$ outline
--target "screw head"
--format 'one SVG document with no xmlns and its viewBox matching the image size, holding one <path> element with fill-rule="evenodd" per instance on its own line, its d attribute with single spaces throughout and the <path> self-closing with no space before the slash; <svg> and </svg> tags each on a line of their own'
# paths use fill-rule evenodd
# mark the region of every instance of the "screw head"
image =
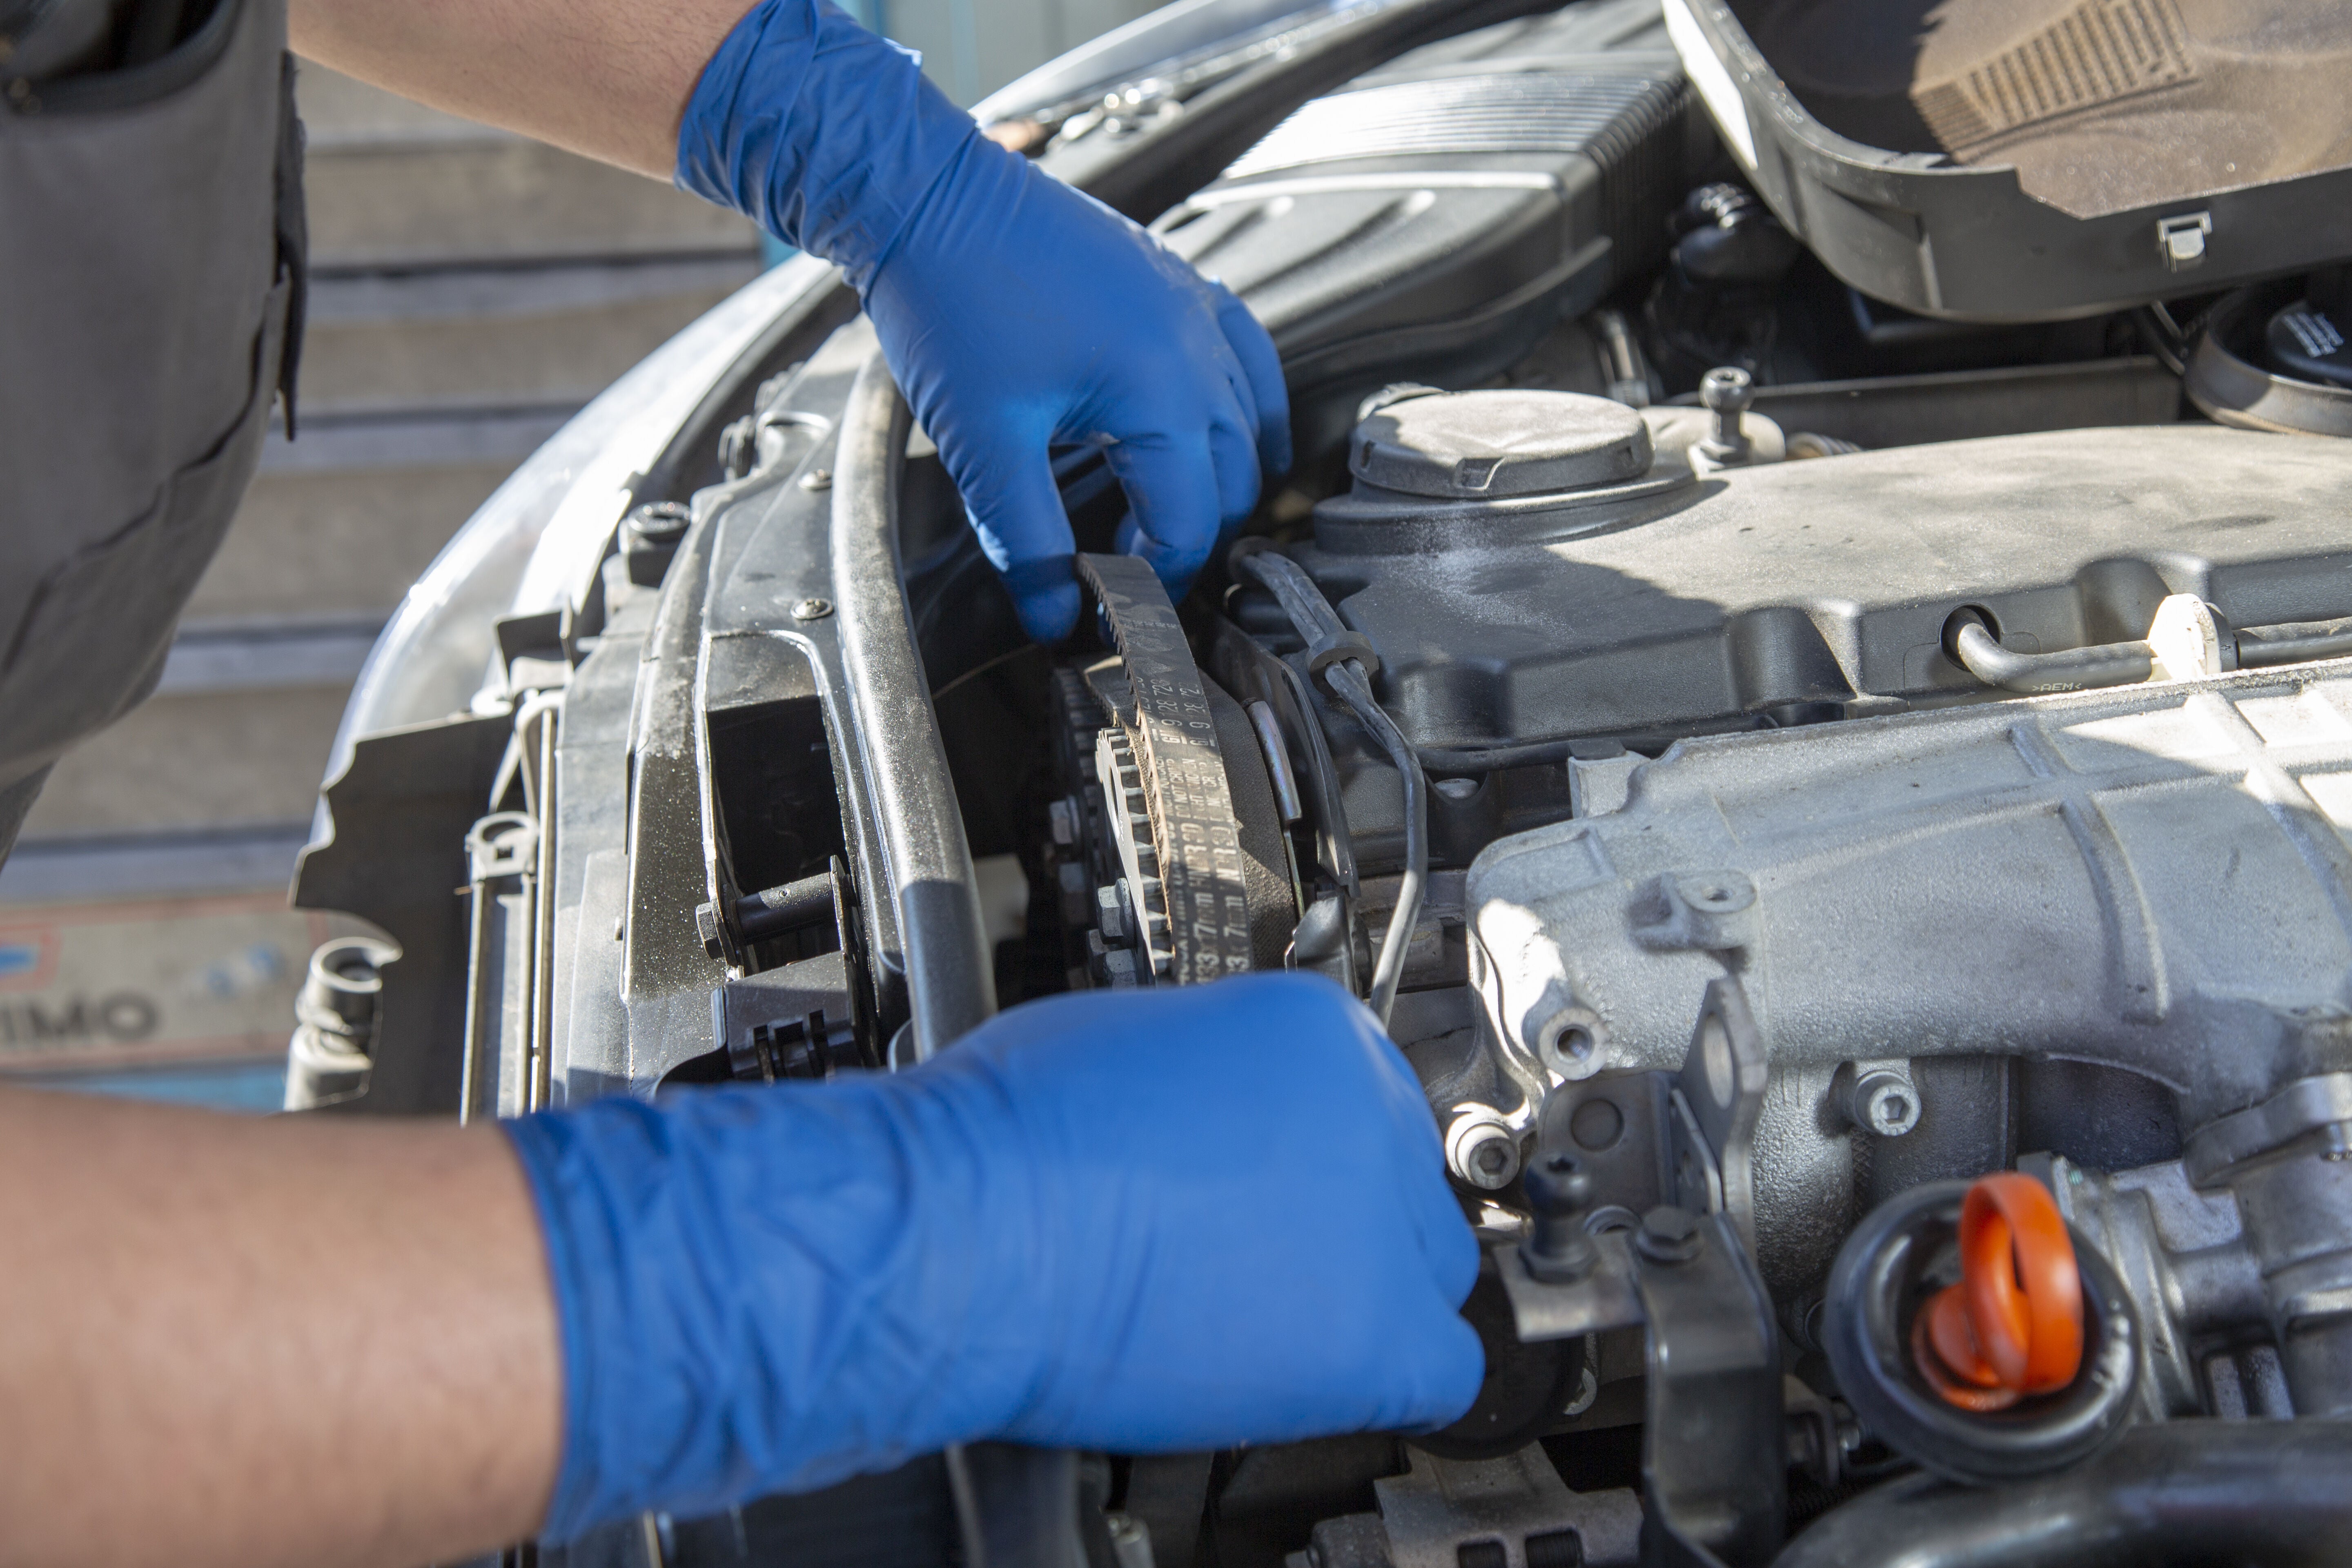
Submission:
<svg viewBox="0 0 2352 1568">
<path fill-rule="evenodd" d="M 1555 1152 L 1538 1158 L 1526 1169 L 1521 1181 L 1530 1205 L 1538 1214 L 1572 1215 L 1584 1210 L 1591 1201 L 1593 1182 L 1572 1155 Z"/>
<path fill-rule="evenodd" d="M 1872 1133 L 1887 1138 L 1905 1136 L 1917 1126 L 1922 1111 L 1920 1098 L 1913 1083 L 1898 1073 L 1881 1070 L 1864 1074 L 1854 1087 L 1850 1103 L 1854 1120 Z"/>
<path fill-rule="evenodd" d="M 636 540 L 653 545 L 672 545 L 682 538 L 691 521 L 690 510 L 685 505 L 673 500 L 643 504 L 632 510 L 625 522 L 624 531 Z"/>
<path fill-rule="evenodd" d="M 1736 367 L 1719 367 L 1707 371 L 1701 381 L 1700 393 L 1702 404 L 1710 410 L 1734 412 L 1744 411 L 1753 401 L 1752 379 L 1746 370 Z"/>
<path fill-rule="evenodd" d="M 1901 1136 L 1916 1127 L 1919 1113 L 1916 1095 L 1906 1092 L 1901 1085 L 1884 1085 L 1874 1091 L 1867 1104 L 1867 1117 L 1873 1131 L 1885 1137 Z"/>
<path fill-rule="evenodd" d="M 1519 1151 L 1517 1138 L 1508 1128 L 1473 1110 L 1456 1120 L 1446 1139 L 1447 1160 L 1456 1177 L 1473 1187 L 1485 1191 L 1496 1191 L 1507 1186 L 1519 1173 Z"/>
<path fill-rule="evenodd" d="M 810 622 L 824 618 L 833 615 L 835 607 L 831 601 L 819 597 L 808 597 L 798 601 L 791 608 L 791 615 L 796 621 Z"/>
</svg>

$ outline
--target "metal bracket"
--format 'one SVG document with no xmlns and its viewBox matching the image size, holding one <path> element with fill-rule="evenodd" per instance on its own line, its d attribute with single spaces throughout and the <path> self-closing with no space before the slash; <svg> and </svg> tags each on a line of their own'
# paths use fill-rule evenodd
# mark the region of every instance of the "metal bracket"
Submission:
<svg viewBox="0 0 2352 1568">
<path fill-rule="evenodd" d="M 1633 1493 L 1622 1488 L 1581 1494 L 1568 1488 L 1539 1445 L 1499 1459 L 1452 1462 L 1413 1450 L 1407 1475 L 1374 1481 L 1390 1568 L 1456 1568 L 1464 1563 L 1488 1563 L 1498 1568 L 1536 1568 L 1544 1563 L 1579 1563 L 1592 1568 L 1636 1562 L 1641 1510 Z"/>
<path fill-rule="evenodd" d="M 1642 1324 L 1646 1319 L 1636 1284 L 1627 1234 L 1616 1231 L 1593 1237 L 1596 1258 L 1589 1274 L 1567 1284 L 1546 1283 L 1533 1278 L 1517 1243 L 1496 1247 L 1493 1253 L 1503 1286 L 1512 1307 L 1516 1331 L 1522 1343 L 1541 1342 Z"/>
<path fill-rule="evenodd" d="M 773 1082 L 781 1079 L 827 1079 L 839 1071 L 870 1068 L 877 1064 L 865 1058 L 854 1010 L 853 980 L 844 953 L 837 951 L 727 983 L 712 991 L 713 1032 L 728 1056 L 731 1071 L 738 1081 Z"/>
<path fill-rule="evenodd" d="M 1787 1443 L 1778 1332 L 1771 1302 L 1755 1264 L 1752 1143 L 1768 1075 L 1761 1039 L 1738 980 L 1727 976 L 1708 985 L 1686 1061 L 1665 1096 L 1673 1187 L 1681 1202 L 1650 1211 L 1637 1235 L 1615 1229 L 1594 1237 L 1591 1267 L 1578 1278 L 1550 1284 L 1533 1277 L 1517 1245 L 1496 1248 L 1494 1258 L 1522 1342 L 1537 1342 L 1642 1324 L 1646 1326 L 1643 1568 L 1744 1568 L 1769 1561 L 1785 1531 Z M 1547 1132 L 1558 1133 L 1564 1118 L 1546 1116 Z"/>
<path fill-rule="evenodd" d="M 1752 1258 L 1756 1249 L 1752 1146 L 1769 1070 L 1764 1046 L 1738 980 L 1727 975 L 1708 984 L 1685 1062 L 1675 1079 L 1670 1131 L 1671 1167 L 1675 1203 L 1695 1213 L 1727 1215 Z"/>
<path fill-rule="evenodd" d="M 1700 1221 L 1695 1255 L 1680 1261 L 1632 1251 L 1634 1279 L 1647 1320 L 1644 1448 L 1643 1568 L 1760 1568 L 1778 1550 L 1785 1530 L 1787 1445 L 1781 1368 L 1772 1305 L 1748 1251 L 1726 1215 Z"/>
</svg>

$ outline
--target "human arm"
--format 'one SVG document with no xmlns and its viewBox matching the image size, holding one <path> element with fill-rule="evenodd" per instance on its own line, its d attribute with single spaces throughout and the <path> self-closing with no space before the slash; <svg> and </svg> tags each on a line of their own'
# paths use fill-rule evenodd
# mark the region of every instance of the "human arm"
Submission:
<svg viewBox="0 0 2352 1568">
<path fill-rule="evenodd" d="M 289 0 L 291 46 L 301 56 L 429 105 L 667 181 L 676 170 L 679 121 L 706 63 L 754 0 Z"/>
<path fill-rule="evenodd" d="M 1446 1184 L 1433 1121 L 1409 1068 L 1360 1006 L 1322 980 L 1267 975 L 1171 990 L 1067 996 L 1012 1010 L 912 1073 L 848 1075 L 827 1085 L 688 1091 L 661 1108 L 613 1100 L 509 1124 L 521 1174 L 495 1131 L 329 1121 L 264 1123 L 12 1093 L 0 1107 L 0 1454 L 37 1453 L 30 1467 L 0 1465 L 0 1561 L 201 1564 L 447 1561 L 545 1527 L 559 1538 L 650 1508 L 693 1515 L 982 1438 L 1129 1451 L 1198 1449 L 1450 1420 L 1476 1392 L 1481 1351 L 1456 1310 L 1476 1273 L 1477 1248 Z"/>
<path fill-rule="evenodd" d="M 958 486 L 983 548 L 1008 584 L 1024 628 L 1039 641 L 1066 637 L 1079 616 L 1073 534 L 1050 468 L 1048 450 L 1099 446 L 1132 509 L 1117 543 L 1148 560 L 1179 595 L 1257 503 L 1263 475 L 1290 465 L 1287 395 L 1272 341 L 1241 302 L 1137 226 L 993 143 L 920 76 L 912 58 L 819 0 L 681 0 L 673 11 L 633 0 L 293 0 L 296 47 L 315 58 L 420 99 L 653 174 L 750 215 L 780 237 L 840 265 L 861 294 L 899 383 Z"/>
<path fill-rule="evenodd" d="M 105 1099 L 0 1088 L 0 1564 L 173 1564 L 176 1568 L 415 1567 L 522 1538 L 537 1527 L 556 1478 L 562 1418 L 556 1321 L 529 1188 L 507 1141 L 495 1130 L 336 1119 L 254 1120 Z"/>
</svg>

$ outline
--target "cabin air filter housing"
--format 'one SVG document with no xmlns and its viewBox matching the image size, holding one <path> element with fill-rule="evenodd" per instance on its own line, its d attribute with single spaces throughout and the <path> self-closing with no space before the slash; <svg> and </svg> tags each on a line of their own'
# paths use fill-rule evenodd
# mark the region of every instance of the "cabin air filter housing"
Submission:
<svg viewBox="0 0 2352 1568">
<path fill-rule="evenodd" d="M 1476 381 L 1511 363 L 1563 312 L 1579 313 L 1656 259 L 1666 237 L 1662 219 L 1687 186 L 1693 134 L 1704 136 L 1675 59 L 1669 53 L 1536 54 L 1531 58 L 1402 64 L 1302 106 L 1209 185 L 1154 224 L 1171 247 L 1238 292 L 1276 339 L 1293 391 L 1401 380 Z"/>
</svg>

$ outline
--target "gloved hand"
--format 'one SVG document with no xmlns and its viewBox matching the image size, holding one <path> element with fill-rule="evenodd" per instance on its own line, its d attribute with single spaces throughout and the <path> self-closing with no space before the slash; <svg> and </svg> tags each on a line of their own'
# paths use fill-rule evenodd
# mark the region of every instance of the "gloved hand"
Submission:
<svg viewBox="0 0 2352 1568">
<path fill-rule="evenodd" d="M 648 1509 L 706 1513 L 772 1490 L 812 1489 L 961 1442 L 992 1439 L 1132 1452 L 1186 1451 L 1352 1430 L 1433 1427 L 1466 1410 L 1483 1377 L 1478 1337 L 1455 1312 L 1476 1276 L 1478 1249 L 1445 1181 L 1435 1124 L 1411 1070 L 1359 1004 L 1318 978 L 1266 974 L 1180 990 L 1072 995 L 1014 1008 L 912 1072 L 848 1076 L 825 1084 L 685 1091 L 655 1107 L 619 1099 L 508 1123 L 542 1217 L 564 1348 L 566 1449 L 545 1532 L 555 1541 Z"/>
<path fill-rule="evenodd" d="M 1255 506 L 1264 468 L 1278 474 L 1290 465 L 1288 407 L 1278 359 L 1265 332 L 1240 302 L 1141 229 L 980 135 L 972 121 L 924 79 L 913 58 L 872 35 L 824 0 L 762 0 L 734 29 L 706 68 L 682 119 L 677 183 L 748 215 L 782 239 L 840 265 L 864 299 L 896 376 L 958 486 L 988 556 L 1004 576 L 1029 635 L 1043 642 L 1069 636 L 1078 613 L 1072 533 L 1049 467 L 1048 447 L 1101 444 L 1132 508 L 1118 545 L 1149 560 L 1176 596 Z"/>
</svg>

